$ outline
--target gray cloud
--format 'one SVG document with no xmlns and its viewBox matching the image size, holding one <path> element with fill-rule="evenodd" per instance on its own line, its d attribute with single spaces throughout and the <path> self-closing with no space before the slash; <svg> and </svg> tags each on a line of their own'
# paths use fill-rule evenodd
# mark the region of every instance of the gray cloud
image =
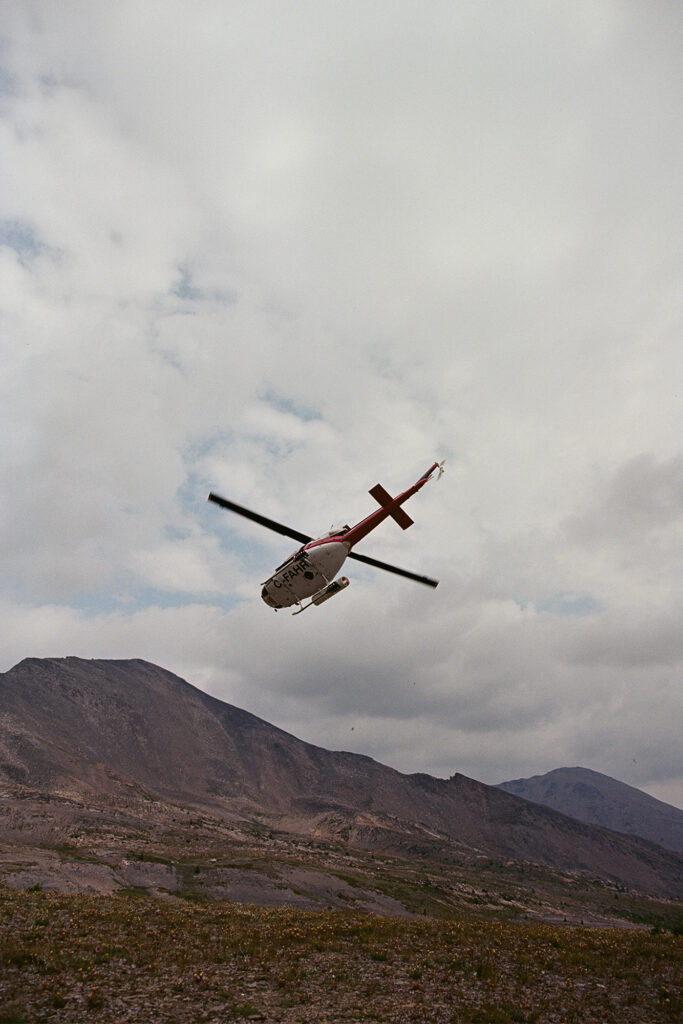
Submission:
<svg viewBox="0 0 683 1024">
<path fill-rule="evenodd" d="M 354 4 L 191 4 L 175 0 L 159 11 L 148 5 L 6 3 L 0 74 L 0 226 L 0 532 L 2 547 L 3 668 L 27 655 L 144 656 L 314 742 L 366 752 L 407 771 L 464 772 L 489 782 L 582 762 L 682 804 L 683 782 L 675 724 L 680 721 L 681 500 L 680 305 L 680 11 L 673 5 L 578 3 L 563 10 L 530 0 L 509 10 L 478 5 Z M 447 476 L 411 501 L 412 530 L 385 525 L 365 541 L 366 553 L 441 578 L 435 594 L 355 565 L 349 591 L 296 619 L 270 613 L 258 600 L 259 585 L 291 545 L 205 504 L 210 488 L 309 533 L 363 517 L 373 504 L 366 491 L 379 480 L 391 491 L 405 487 L 436 458 L 447 458 Z"/>
<path fill-rule="evenodd" d="M 658 463 L 653 452 L 643 452 L 632 457 L 618 467 L 611 477 L 603 483 L 592 508 L 569 519 L 567 531 L 570 539 L 589 545 L 599 545 L 604 542 L 626 545 L 642 543 L 657 532 L 679 526 L 683 518 L 683 451 Z"/>
</svg>

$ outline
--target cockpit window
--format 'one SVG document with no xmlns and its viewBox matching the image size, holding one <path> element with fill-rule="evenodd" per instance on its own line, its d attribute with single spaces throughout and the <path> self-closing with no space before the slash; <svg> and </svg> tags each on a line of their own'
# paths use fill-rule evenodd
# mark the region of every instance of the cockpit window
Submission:
<svg viewBox="0 0 683 1024">
<path fill-rule="evenodd" d="M 320 540 L 330 537 L 329 538 L 343 535 L 350 530 L 350 525 L 345 525 L 340 527 L 334 527 L 328 531 L 321 534 L 317 539 Z"/>
</svg>

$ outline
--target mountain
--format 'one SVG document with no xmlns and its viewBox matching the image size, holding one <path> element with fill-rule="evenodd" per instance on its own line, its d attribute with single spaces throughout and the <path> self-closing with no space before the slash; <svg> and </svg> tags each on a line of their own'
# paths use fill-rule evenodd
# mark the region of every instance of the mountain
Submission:
<svg viewBox="0 0 683 1024">
<path fill-rule="evenodd" d="M 656 799 L 637 789 L 598 772 L 580 767 L 569 768 L 563 767 L 549 772 L 543 775 L 503 782 L 498 788 L 535 803 L 549 807 L 582 821 L 602 826 L 621 833 L 642 837 L 679 853 L 683 853 L 683 811 Z"/>
<path fill-rule="evenodd" d="M 198 808 L 224 819 L 259 822 L 295 834 L 334 837 L 356 848 L 383 850 L 408 856 L 425 850 L 466 851 L 501 860 L 532 862 L 565 871 L 581 872 L 669 898 L 683 897 L 682 858 L 642 839 L 623 835 L 590 825 L 457 774 L 447 781 L 422 774 L 406 775 L 364 756 L 327 750 L 302 741 L 252 715 L 208 695 L 166 670 L 140 660 L 113 661 L 65 659 L 27 659 L 0 677 L 0 781 L 62 799 L 77 797 L 123 806 L 134 794 L 143 795 L 151 807 L 155 799 Z"/>
</svg>

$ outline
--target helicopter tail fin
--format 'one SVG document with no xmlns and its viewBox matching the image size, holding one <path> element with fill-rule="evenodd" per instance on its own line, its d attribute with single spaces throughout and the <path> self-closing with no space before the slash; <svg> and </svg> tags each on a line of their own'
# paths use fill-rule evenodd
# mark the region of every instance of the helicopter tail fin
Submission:
<svg viewBox="0 0 683 1024">
<path fill-rule="evenodd" d="M 368 492 L 384 508 L 390 505 L 394 500 L 382 485 L 378 483 Z M 389 512 L 391 516 L 403 530 L 409 528 L 414 522 L 401 506 L 397 506 Z"/>
</svg>

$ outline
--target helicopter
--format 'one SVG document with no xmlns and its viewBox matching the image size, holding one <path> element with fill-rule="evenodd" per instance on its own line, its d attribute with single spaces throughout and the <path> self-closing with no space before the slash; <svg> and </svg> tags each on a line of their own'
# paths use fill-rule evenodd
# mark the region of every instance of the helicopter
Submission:
<svg viewBox="0 0 683 1024">
<path fill-rule="evenodd" d="M 318 606 L 348 587 L 350 582 L 346 576 L 335 577 L 346 559 L 350 558 L 434 588 L 438 585 L 438 581 L 388 564 L 355 552 L 351 549 L 389 516 L 404 530 L 414 523 L 401 506 L 429 481 L 438 470 L 437 479 L 442 475 L 444 463 L 435 462 L 410 488 L 392 498 L 379 482 L 368 492 L 381 506 L 355 525 L 332 529 L 318 537 L 314 538 L 252 511 L 211 492 L 207 500 L 298 542 L 302 545 L 281 564 L 262 585 L 261 599 L 275 611 L 297 605 L 294 616 L 312 606 Z"/>
</svg>

